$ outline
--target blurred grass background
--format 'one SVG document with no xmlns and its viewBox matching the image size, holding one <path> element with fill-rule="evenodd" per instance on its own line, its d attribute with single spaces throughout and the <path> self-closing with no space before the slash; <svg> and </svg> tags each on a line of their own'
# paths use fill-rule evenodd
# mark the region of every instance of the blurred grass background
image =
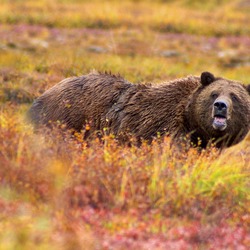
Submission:
<svg viewBox="0 0 250 250">
<path fill-rule="evenodd" d="M 17 69 L 23 72 L 31 72 L 48 73 L 62 77 L 89 72 L 93 68 L 100 70 L 111 70 L 115 73 L 119 72 L 132 81 L 155 81 L 192 74 L 199 75 L 202 71 L 209 70 L 216 74 L 250 83 L 249 70 L 250 26 L 246 24 L 249 20 L 249 8 L 248 1 L 190 1 L 185 0 L 181 1 L 86 1 L 1 1 L 0 17 L 1 27 L 1 42 L 0 47 L 2 51 L 0 66 L 5 67 L 11 67 L 13 63 Z"/>
</svg>

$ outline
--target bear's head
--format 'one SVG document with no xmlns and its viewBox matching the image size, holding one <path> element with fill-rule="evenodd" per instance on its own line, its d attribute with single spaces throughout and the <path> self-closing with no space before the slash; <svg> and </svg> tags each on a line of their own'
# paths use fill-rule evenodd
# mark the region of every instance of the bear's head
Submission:
<svg viewBox="0 0 250 250">
<path fill-rule="evenodd" d="M 241 141 L 247 134 L 250 128 L 250 85 L 246 86 L 240 83 L 222 78 L 215 78 L 214 75 L 209 72 L 203 72 L 200 78 L 201 86 L 193 93 L 188 106 L 188 116 L 190 127 L 190 129 L 194 131 L 195 136 L 201 138 L 205 147 L 208 141 L 214 141 L 218 147 L 225 146 L 231 146 Z"/>
</svg>

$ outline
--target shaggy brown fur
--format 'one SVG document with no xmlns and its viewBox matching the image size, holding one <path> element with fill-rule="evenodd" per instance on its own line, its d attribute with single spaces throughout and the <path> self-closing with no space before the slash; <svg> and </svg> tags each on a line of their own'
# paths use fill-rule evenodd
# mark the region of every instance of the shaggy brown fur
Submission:
<svg viewBox="0 0 250 250">
<path fill-rule="evenodd" d="M 113 133 L 119 140 L 126 140 L 129 133 L 135 136 L 138 140 L 143 139 L 151 141 L 157 134 L 163 134 L 168 133 L 175 138 L 179 138 L 191 133 L 192 143 L 198 144 L 198 137 L 202 142 L 201 146 L 205 147 L 210 140 L 219 141 L 217 145 L 218 147 L 235 144 L 242 140 L 250 129 L 250 91 L 240 83 L 221 78 L 215 78 L 211 73 L 207 72 L 202 73 L 201 77 L 190 76 L 158 85 L 154 85 L 132 84 L 121 77 L 108 74 L 103 74 L 94 72 L 87 75 L 65 79 L 47 91 L 34 102 L 29 113 L 30 117 L 35 124 L 47 124 L 51 121 L 60 121 L 76 131 L 80 131 L 84 128 L 86 124 L 90 124 L 91 131 L 98 131 L 102 133 L 104 129 L 108 129 L 108 133 Z M 213 128 L 213 107 L 215 99 L 224 97 L 230 99 L 230 107 L 228 107 L 227 127 L 224 131 L 219 131 Z"/>
</svg>

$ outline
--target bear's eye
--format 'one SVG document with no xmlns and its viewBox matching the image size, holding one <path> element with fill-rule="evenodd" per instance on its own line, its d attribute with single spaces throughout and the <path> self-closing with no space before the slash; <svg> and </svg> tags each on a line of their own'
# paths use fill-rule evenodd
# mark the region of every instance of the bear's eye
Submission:
<svg viewBox="0 0 250 250">
<path fill-rule="evenodd" d="M 214 100 L 215 99 L 218 97 L 218 94 L 216 93 L 212 93 L 211 96 Z"/>
<path fill-rule="evenodd" d="M 233 93 L 230 94 L 233 101 L 238 101 L 239 100 L 238 96 L 237 96 Z"/>
</svg>

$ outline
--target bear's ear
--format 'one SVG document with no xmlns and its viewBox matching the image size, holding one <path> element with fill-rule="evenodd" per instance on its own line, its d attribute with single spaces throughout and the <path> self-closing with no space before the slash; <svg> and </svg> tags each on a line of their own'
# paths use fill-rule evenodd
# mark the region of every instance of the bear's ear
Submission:
<svg viewBox="0 0 250 250">
<path fill-rule="evenodd" d="M 250 96 L 250 84 L 249 84 L 245 86 L 247 91 L 248 91 L 248 92 Z"/>
<path fill-rule="evenodd" d="M 203 72 L 201 75 L 201 83 L 203 86 L 207 86 L 208 85 L 214 81 L 215 81 L 215 78 L 213 74 L 209 72 Z"/>
</svg>

